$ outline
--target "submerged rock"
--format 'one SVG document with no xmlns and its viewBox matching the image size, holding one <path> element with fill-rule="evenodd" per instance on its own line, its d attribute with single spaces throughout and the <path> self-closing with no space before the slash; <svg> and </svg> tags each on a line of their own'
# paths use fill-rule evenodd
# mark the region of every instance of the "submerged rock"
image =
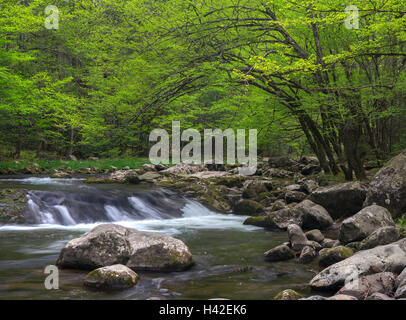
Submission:
<svg viewBox="0 0 406 320">
<path fill-rule="evenodd" d="M 91 288 L 100 289 L 126 289 L 135 286 L 139 280 L 139 276 L 133 271 L 124 265 L 118 264 L 115 265 L 99 268 L 88 273 L 84 281 L 84 285 Z"/>
<path fill-rule="evenodd" d="M 406 149 L 391 160 L 377 173 L 371 183 L 365 202 L 364 206 L 369 206 L 373 204 L 379 205 L 388 209 L 395 218 L 406 212 Z"/>
<path fill-rule="evenodd" d="M 180 240 L 161 234 L 141 231 L 112 224 L 104 224 L 96 227 L 79 238 L 74 239 L 68 242 L 62 250 L 57 261 L 57 265 L 63 268 L 84 269 L 91 269 L 118 264 L 122 264 L 134 270 L 159 271 L 163 272 L 180 271 L 184 270 L 193 265 L 193 258 L 187 246 Z"/>
<path fill-rule="evenodd" d="M 366 198 L 367 190 L 367 185 L 357 181 L 358 182 L 352 182 L 319 188 L 310 195 L 310 200 L 317 204 L 321 205 L 323 207 L 328 211 L 332 218 L 337 219 L 343 217 L 352 215 L 360 211 Z"/>
<path fill-rule="evenodd" d="M 332 265 L 325 269 L 313 278 L 310 282 L 311 289 L 320 290 L 329 290 L 337 288 L 341 286 L 350 278 L 356 276 L 360 277 L 366 275 L 377 273 L 376 270 L 384 270 L 388 272 L 399 273 L 406 267 L 406 238 L 395 243 L 383 246 L 379 246 L 375 248 L 358 252 L 352 256 L 342 261 Z"/>
<path fill-rule="evenodd" d="M 339 239 L 341 243 L 345 244 L 356 241 L 361 241 L 367 237 L 376 230 L 382 227 L 389 226 L 394 226 L 395 224 L 388 210 L 387 209 L 376 205 L 371 206 L 363 209 L 355 215 L 343 221 L 340 230 Z"/>
</svg>

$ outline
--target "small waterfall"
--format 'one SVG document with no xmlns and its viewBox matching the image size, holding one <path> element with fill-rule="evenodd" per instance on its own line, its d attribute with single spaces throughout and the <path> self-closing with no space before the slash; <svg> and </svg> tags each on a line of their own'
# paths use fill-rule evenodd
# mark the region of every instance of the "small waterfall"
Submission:
<svg viewBox="0 0 406 320">
<path fill-rule="evenodd" d="M 59 205 L 55 205 L 54 208 L 59 211 L 62 217 L 64 223 L 62 224 L 67 225 L 75 225 L 76 223 L 71 216 L 69 212 L 69 211 L 66 206 Z"/>
<path fill-rule="evenodd" d="M 88 188 L 69 189 L 62 191 L 53 191 L 35 190 L 29 191 L 28 198 L 28 205 L 27 222 L 34 224 L 53 224 L 67 226 L 74 226 L 80 224 L 90 224 L 106 222 L 122 222 L 158 220 L 197 216 L 202 215 L 208 215 L 212 212 L 197 202 L 187 200 L 175 193 L 168 190 L 162 189 L 140 190 L 132 192 L 125 190 L 104 190 L 101 188 L 86 187 Z M 36 179 L 34 183 L 39 183 Z"/>
</svg>

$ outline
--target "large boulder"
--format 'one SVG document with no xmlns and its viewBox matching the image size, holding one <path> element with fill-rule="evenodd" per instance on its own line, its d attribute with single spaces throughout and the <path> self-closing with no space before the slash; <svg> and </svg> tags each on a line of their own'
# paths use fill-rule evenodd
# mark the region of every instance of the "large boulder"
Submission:
<svg viewBox="0 0 406 320">
<path fill-rule="evenodd" d="M 308 240 L 315 241 L 319 243 L 322 243 L 325 238 L 323 234 L 322 234 L 320 230 L 316 229 L 306 232 L 305 234 Z"/>
<path fill-rule="evenodd" d="M 316 204 L 309 200 L 305 200 L 300 203 L 294 207 L 294 210 L 298 212 L 298 214 L 302 216 L 302 223 L 301 225 L 303 229 L 325 229 L 331 226 L 334 222 L 327 210 L 321 206 Z"/>
<path fill-rule="evenodd" d="M 374 205 L 363 209 L 359 212 L 353 216 L 343 221 L 343 222 L 340 228 L 339 239 L 341 243 L 346 244 L 352 242 L 359 241 L 363 240 L 376 230 L 382 227 L 389 226 L 394 226 L 395 224 L 389 212 L 386 208 Z"/>
<path fill-rule="evenodd" d="M 180 271 L 184 270 L 193 265 L 193 258 L 187 246 L 180 240 L 158 233 L 144 232 L 122 226 L 111 224 L 104 224 L 96 227 L 79 238 L 74 239 L 68 242 L 62 250 L 56 264 L 62 268 L 66 268 L 91 270 L 97 268 L 118 264 L 122 264 L 134 270 L 159 271 L 163 272 Z"/>
<path fill-rule="evenodd" d="M 302 225 L 302 216 L 300 212 L 296 210 L 289 208 L 285 208 L 287 209 L 283 209 L 276 211 L 271 211 L 273 212 L 266 211 L 267 213 L 265 221 L 266 227 L 270 229 L 285 230 L 287 229 L 288 225 L 293 224 Z"/>
<path fill-rule="evenodd" d="M 368 191 L 364 206 L 369 206 L 373 204 L 379 205 L 388 209 L 395 218 L 406 212 L 406 150 L 388 162 L 375 176 L 370 185 L 369 191 Z"/>
<path fill-rule="evenodd" d="M 286 203 L 290 204 L 291 203 L 298 203 L 304 200 L 308 196 L 304 193 L 299 191 L 287 191 L 285 194 L 285 199 Z"/>
<path fill-rule="evenodd" d="M 356 281 L 349 283 L 339 290 L 338 294 L 350 295 L 355 297 L 359 300 L 365 300 L 371 295 L 375 293 L 379 293 L 387 295 L 387 296 L 392 295 L 395 287 L 395 281 L 397 276 L 393 273 L 389 272 L 383 272 L 365 276 L 360 278 Z"/>
<path fill-rule="evenodd" d="M 290 249 L 288 245 L 284 244 L 281 245 L 276 247 L 264 253 L 264 256 L 266 261 L 275 262 L 289 260 L 294 258 L 295 256 L 295 252 Z"/>
<path fill-rule="evenodd" d="M 391 226 L 387 226 L 389 227 L 383 227 L 376 230 L 366 238 L 360 243 L 360 250 L 365 250 L 373 248 L 380 245 L 384 245 L 389 244 L 395 242 L 400 239 L 399 238 L 398 228 Z"/>
<path fill-rule="evenodd" d="M 320 290 L 332 290 L 344 285 L 347 280 L 357 276 L 359 277 L 375 273 L 376 270 L 384 270 L 388 272 L 392 272 L 398 274 L 406 267 L 406 238 L 395 243 L 383 246 L 379 246 L 375 248 L 358 252 L 352 256 L 325 269 L 313 278 L 310 282 L 311 289 Z"/>
<path fill-rule="evenodd" d="M 83 284 L 87 287 L 98 289 L 125 289 L 130 288 L 136 285 L 140 277 L 133 271 L 124 265 L 119 264 L 110 266 L 99 268 L 88 273 Z"/>
<path fill-rule="evenodd" d="M 367 190 L 367 185 L 357 181 L 358 182 L 350 182 L 316 189 L 310 196 L 310 200 L 317 204 L 318 204 L 325 208 L 334 219 L 352 215 L 360 211 L 366 198 Z"/>
</svg>

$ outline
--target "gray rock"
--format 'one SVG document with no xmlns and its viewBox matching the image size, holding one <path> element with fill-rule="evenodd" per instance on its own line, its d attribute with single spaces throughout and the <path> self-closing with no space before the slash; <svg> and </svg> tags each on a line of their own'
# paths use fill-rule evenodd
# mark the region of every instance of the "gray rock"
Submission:
<svg viewBox="0 0 406 320">
<path fill-rule="evenodd" d="M 334 289 L 343 285 L 346 280 L 356 275 L 359 277 L 375 273 L 375 270 L 384 270 L 388 272 L 399 273 L 406 267 L 406 238 L 395 243 L 383 246 L 379 246 L 368 250 L 358 252 L 352 256 L 325 269 L 313 278 L 310 282 L 310 286 L 316 290 L 325 290 Z"/>
<path fill-rule="evenodd" d="M 394 226 L 395 224 L 388 210 L 387 209 L 376 205 L 372 205 L 363 209 L 359 212 L 353 216 L 343 221 L 343 222 L 340 228 L 339 239 L 341 243 L 345 244 L 356 241 L 361 241 L 367 237 L 376 230 L 382 227 L 389 226 Z"/>
<path fill-rule="evenodd" d="M 319 188 L 319 186 L 317 182 L 313 180 L 309 179 L 303 179 L 299 181 L 298 180 L 299 186 L 300 184 L 302 191 L 303 189 L 306 193 L 310 194 L 318 188 Z"/>
<path fill-rule="evenodd" d="M 331 248 L 339 246 L 340 244 L 338 240 L 336 240 L 325 238 L 321 243 L 322 247 L 325 248 Z"/>
<path fill-rule="evenodd" d="M 320 206 L 309 200 L 305 200 L 300 203 L 294 207 L 294 210 L 298 212 L 298 214 L 302 216 L 302 227 L 305 229 L 325 229 L 329 227 L 333 224 L 333 220 L 327 211 L 327 210 Z"/>
<path fill-rule="evenodd" d="M 396 286 L 395 298 L 398 299 L 402 298 L 406 298 L 406 267 L 401 273 L 397 279 L 396 282 L 395 286 Z"/>
<path fill-rule="evenodd" d="M 365 300 L 395 300 L 395 299 L 388 296 L 382 293 L 373 293 L 372 295 L 368 296 L 369 297 Z"/>
<path fill-rule="evenodd" d="M 352 249 L 341 246 L 337 246 L 339 247 L 328 248 L 324 249 L 319 252 L 320 257 L 319 261 L 319 265 L 324 268 L 346 259 L 353 255 L 354 251 Z"/>
<path fill-rule="evenodd" d="M 159 173 L 151 171 L 149 171 L 139 176 L 139 180 L 144 181 L 149 181 L 160 178 L 162 176 Z"/>
<path fill-rule="evenodd" d="M 321 205 L 323 207 L 328 211 L 332 218 L 336 219 L 355 214 L 361 210 L 366 197 L 367 189 L 367 185 L 360 182 L 349 182 L 347 183 L 319 188 L 310 195 L 310 200 L 317 204 Z"/>
<path fill-rule="evenodd" d="M 294 185 L 289 185 L 284 188 L 288 191 L 300 191 L 302 190 L 301 185 L 297 184 L 292 184 Z"/>
<path fill-rule="evenodd" d="M 316 250 L 309 246 L 307 246 L 302 249 L 299 259 L 299 262 L 303 264 L 307 264 L 311 262 L 317 257 L 317 253 Z"/>
<path fill-rule="evenodd" d="M 264 253 L 264 256 L 266 261 L 275 262 L 289 260 L 294 258 L 295 257 L 295 253 L 290 249 L 288 245 L 284 244 L 279 246 L 278 246 Z"/>
<path fill-rule="evenodd" d="M 406 149 L 391 160 L 376 174 L 370 185 L 369 191 L 368 191 L 364 206 L 369 206 L 373 204 L 379 205 L 388 209 L 395 218 L 406 212 Z"/>
<path fill-rule="evenodd" d="M 294 251 L 300 251 L 307 245 L 308 241 L 308 240 L 305 235 L 301 228 L 297 225 L 296 224 L 292 224 L 287 227 L 287 229 L 288 235 L 291 246 Z"/>
<path fill-rule="evenodd" d="M 305 193 L 297 191 L 287 191 L 285 194 L 285 200 L 288 204 L 293 203 L 299 203 L 305 199 L 306 199 L 307 195 Z"/>
<path fill-rule="evenodd" d="M 266 219 L 266 224 L 268 228 L 272 229 L 285 230 L 287 229 L 288 225 L 293 224 L 302 225 L 302 216 L 300 212 L 296 210 L 289 208 L 271 212 L 267 212 Z"/>
<path fill-rule="evenodd" d="M 361 242 L 360 246 L 360 250 L 365 250 L 373 248 L 380 245 L 384 245 L 389 244 L 395 242 L 400 239 L 399 238 L 398 229 L 395 227 L 390 226 L 386 227 L 383 227 L 376 230 Z"/>
<path fill-rule="evenodd" d="M 320 230 L 316 229 L 309 231 L 305 233 L 306 236 L 308 240 L 317 241 L 315 242 L 322 243 L 325 238 L 323 234 L 322 234 Z"/>
<path fill-rule="evenodd" d="M 79 238 L 74 239 L 68 242 L 62 250 L 57 261 L 57 265 L 63 268 L 82 269 L 86 270 L 91 269 L 118 264 L 122 264 L 134 270 L 159 271 L 164 272 L 179 271 L 187 269 L 194 264 L 192 256 L 187 246 L 180 240 L 158 233 L 144 232 L 122 226 L 111 224 L 104 224 L 96 227 Z"/>
<path fill-rule="evenodd" d="M 389 272 L 383 272 L 361 277 L 358 281 L 347 284 L 342 288 L 338 292 L 338 294 L 342 294 L 355 296 L 359 300 L 364 300 L 370 295 L 375 293 L 379 293 L 387 295 L 391 295 L 393 293 L 395 286 L 396 274 Z"/>
<path fill-rule="evenodd" d="M 124 265 L 118 264 L 115 265 L 99 268 L 88 273 L 84 281 L 84 285 L 91 288 L 100 289 L 126 289 L 135 286 L 139 280 L 139 276 L 133 271 Z"/>
<path fill-rule="evenodd" d="M 244 198 L 249 199 L 255 198 L 260 194 L 266 192 L 268 192 L 268 190 L 264 184 L 259 182 L 256 182 L 256 181 L 249 184 L 248 185 L 243 191 L 243 194 L 242 194 Z"/>
<path fill-rule="evenodd" d="M 329 300 L 359 300 L 356 297 L 348 295 L 340 294 L 334 296 L 329 298 Z"/>
</svg>

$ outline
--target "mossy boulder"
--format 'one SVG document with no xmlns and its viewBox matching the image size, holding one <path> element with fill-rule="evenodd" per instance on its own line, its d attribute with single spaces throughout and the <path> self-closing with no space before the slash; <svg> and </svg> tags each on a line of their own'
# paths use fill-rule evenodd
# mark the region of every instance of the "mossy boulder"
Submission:
<svg viewBox="0 0 406 320">
<path fill-rule="evenodd" d="M 264 213 L 264 207 L 259 203 L 255 201 L 251 200 L 240 200 L 234 207 L 233 212 L 238 215 L 256 216 L 260 215 Z"/>
<path fill-rule="evenodd" d="M 74 239 L 68 242 L 62 250 L 57 261 L 57 265 L 63 268 L 79 269 L 83 269 L 87 270 L 117 264 L 122 264 L 134 270 L 157 271 L 164 272 L 181 271 L 191 267 L 194 263 L 192 256 L 187 246 L 180 240 L 159 233 L 145 232 L 112 224 L 104 224 L 96 227 L 79 238 Z"/>
<path fill-rule="evenodd" d="M 84 284 L 85 286 L 90 288 L 106 290 L 117 289 L 127 289 L 132 287 L 136 285 L 140 277 L 133 271 L 127 267 L 120 264 L 115 265 L 99 268 L 88 273 L 85 279 Z"/>
<path fill-rule="evenodd" d="M 274 300 L 298 300 L 302 298 L 303 298 L 303 296 L 297 292 L 291 289 L 286 289 L 279 293 L 274 297 Z"/>
<path fill-rule="evenodd" d="M 253 216 L 255 217 L 250 217 L 245 220 L 243 224 L 246 225 L 251 225 L 259 227 L 267 227 L 267 218 L 264 216 Z"/>
<path fill-rule="evenodd" d="M 320 256 L 319 265 L 324 268 L 346 259 L 353 255 L 354 251 L 350 248 L 342 246 L 338 246 L 338 247 L 322 249 L 319 253 Z"/>
</svg>

